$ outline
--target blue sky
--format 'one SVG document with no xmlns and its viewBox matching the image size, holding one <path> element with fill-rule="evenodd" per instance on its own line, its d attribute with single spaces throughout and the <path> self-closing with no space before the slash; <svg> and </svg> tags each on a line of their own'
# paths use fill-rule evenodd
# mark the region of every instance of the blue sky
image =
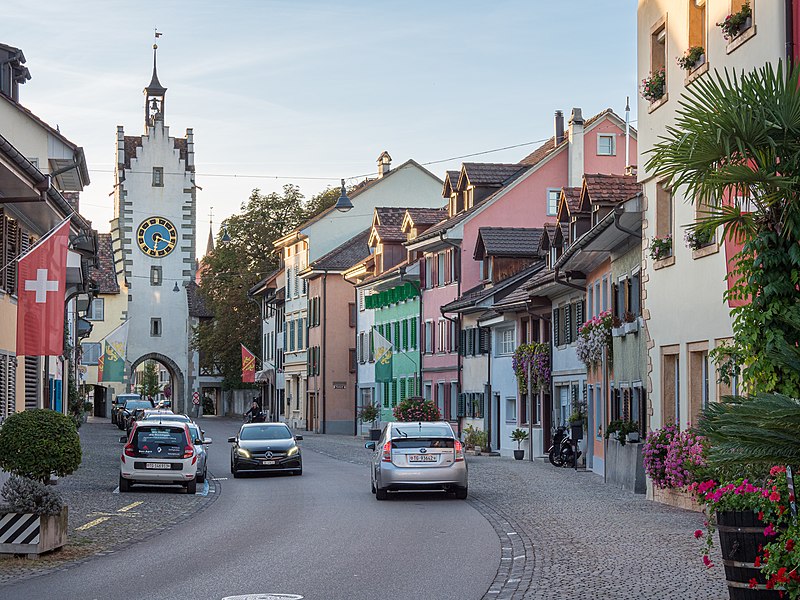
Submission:
<svg viewBox="0 0 800 600">
<path fill-rule="evenodd" d="M 24 49 L 33 78 L 21 88 L 21 102 L 86 150 L 92 183 L 82 195 L 82 211 L 100 231 L 107 231 L 113 213 L 112 190 L 116 125 L 124 125 L 129 136 L 143 131 L 143 88 L 151 78 L 153 27 L 164 33 L 159 40 L 159 79 L 167 87 L 166 120 L 173 135 L 183 135 L 187 127 L 194 127 L 198 183 L 199 240 L 206 236 L 209 207 L 213 206 L 215 224 L 236 211 L 255 186 L 267 192 L 295 182 L 308 197 L 338 180 L 374 172 L 377 156 L 386 148 L 397 165 L 411 157 L 421 163 L 548 138 L 553 132 L 553 111 L 580 106 L 587 117 L 609 106 L 623 116 L 626 94 L 636 107 L 636 3 L 625 0 L 490 0 L 408 0 L 400 3 L 351 1 L 344 2 L 243 0 L 172 2 L 90 0 L 71 3 L 41 1 L 34 12 L 24 2 L 5 5 L 2 42 Z M 468 159 L 478 161 L 516 162 L 536 145 Z M 439 178 L 459 160 L 429 166 Z"/>
</svg>

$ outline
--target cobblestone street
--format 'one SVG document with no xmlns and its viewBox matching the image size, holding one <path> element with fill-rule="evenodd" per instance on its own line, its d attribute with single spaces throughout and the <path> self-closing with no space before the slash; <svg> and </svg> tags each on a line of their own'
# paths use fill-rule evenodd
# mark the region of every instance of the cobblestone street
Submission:
<svg viewBox="0 0 800 600">
<path fill-rule="evenodd" d="M 210 505 L 218 496 L 218 485 L 211 481 L 207 495 L 186 495 L 182 490 L 147 488 L 124 494 L 114 493 L 118 483 L 120 445 L 119 438 L 123 433 L 107 419 L 92 419 L 80 428 L 83 456 L 81 467 L 73 474 L 60 480 L 56 486 L 69 508 L 69 534 L 67 547 L 43 556 L 37 560 L 22 558 L 0 558 L 0 585 L 68 566 L 95 556 L 113 552 L 158 533 Z"/>
<path fill-rule="evenodd" d="M 510 460 L 486 456 L 469 456 L 471 503 L 488 518 L 500 536 L 503 549 L 519 545 L 509 533 L 518 534 L 525 547 L 525 557 L 514 547 L 511 571 L 502 561 L 496 582 L 485 598 L 525 598 L 543 600 L 577 598 L 721 600 L 728 597 L 722 567 L 706 568 L 700 559 L 700 545 L 692 533 L 703 525 L 703 515 L 647 501 L 644 497 L 607 486 L 598 475 L 553 467 L 548 463 Z M 305 448 L 354 463 L 367 464 L 369 455 L 362 440 L 343 436 L 319 436 L 305 432 Z M 716 546 L 710 557 L 716 564 L 722 565 Z M 512 582 L 500 591 L 510 574 Z M 503 524 L 513 528 L 503 533 Z"/>
</svg>

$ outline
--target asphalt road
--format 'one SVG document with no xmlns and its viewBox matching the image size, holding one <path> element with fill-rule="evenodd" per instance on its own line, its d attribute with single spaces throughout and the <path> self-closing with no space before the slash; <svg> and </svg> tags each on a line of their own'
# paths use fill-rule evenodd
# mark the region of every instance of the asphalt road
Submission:
<svg viewBox="0 0 800 600">
<path fill-rule="evenodd" d="M 467 503 L 438 494 L 403 495 L 378 503 L 370 491 L 367 468 L 305 450 L 303 476 L 282 475 L 248 476 L 233 480 L 229 472 L 230 449 L 226 438 L 235 434 L 238 427 L 234 421 L 208 418 L 201 424 L 214 442 L 210 449 L 209 468 L 214 477 L 223 478 L 221 498 L 202 513 L 170 530 L 114 554 L 98 558 L 66 570 L 20 582 L 1 589 L 4 600 L 55 597 L 89 599 L 219 599 L 250 594 L 294 594 L 308 600 L 444 599 L 467 600 L 482 598 L 494 578 L 500 559 L 500 543 L 490 524 Z"/>
</svg>

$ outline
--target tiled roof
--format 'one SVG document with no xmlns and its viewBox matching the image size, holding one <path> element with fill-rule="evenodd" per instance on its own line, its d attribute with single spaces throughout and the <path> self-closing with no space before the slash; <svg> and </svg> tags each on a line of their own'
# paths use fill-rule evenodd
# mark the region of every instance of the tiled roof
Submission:
<svg viewBox="0 0 800 600">
<path fill-rule="evenodd" d="M 120 292 L 116 271 L 114 257 L 111 234 L 109 233 L 98 233 L 98 268 L 90 268 L 90 276 L 97 284 L 99 294 L 116 294 Z"/>
<path fill-rule="evenodd" d="M 566 201 L 570 214 L 573 214 L 580 211 L 581 187 L 563 187 L 562 191 Z"/>
<path fill-rule="evenodd" d="M 447 207 L 443 208 L 408 208 L 407 211 L 415 226 L 426 225 L 433 225 L 447 218 L 448 212 Z"/>
<path fill-rule="evenodd" d="M 460 174 L 460 170 L 447 170 L 446 173 L 446 181 L 449 182 L 450 186 L 452 189 L 456 188 Z"/>
<path fill-rule="evenodd" d="M 124 165 L 126 168 L 130 168 L 132 158 L 136 157 L 136 147 L 142 147 L 142 140 L 141 136 L 124 136 Z"/>
<path fill-rule="evenodd" d="M 402 231 L 401 227 L 407 208 L 391 207 L 376 207 L 376 219 L 377 223 L 373 226 L 381 241 L 384 242 L 406 242 L 406 236 Z"/>
<path fill-rule="evenodd" d="M 407 259 L 378 274 L 366 278 L 358 285 L 362 285 L 372 283 L 393 277 L 397 275 L 401 268 L 406 268 L 410 265 Z"/>
<path fill-rule="evenodd" d="M 513 163 L 514 164 L 502 163 L 463 163 L 462 170 L 462 177 L 465 175 L 471 185 L 481 185 L 498 186 L 502 185 L 520 171 L 525 169 L 524 165 Z"/>
<path fill-rule="evenodd" d="M 188 143 L 186 138 L 179 138 L 175 137 L 174 140 L 174 148 L 179 150 L 179 158 L 184 161 L 184 167 L 186 171 L 190 171 L 191 169 L 188 163 Z"/>
<path fill-rule="evenodd" d="M 541 240 L 544 230 L 540 228 L 514 228 L 492 227 L 480 227 L 479 232 L 479 240 L 475 250 L 475 256 L 477 256 L 479 249 L 483 248 L 483 254 L 488 256 L 509 257 L 534 257 L 538 255 Z"/>
<path fill-rule="evenodd" d="M 524 269 L 492 285 L 481 284 L 465 292 L 458 298 L 442 307 L 443 312 L 453 312 L 469 308 L 494 295 L 506 292 L 525 281 L 533 274 L 539 272 L 544 266 L 544 261 L 537 261 L 528 266 Z"/>
<path fill-rule="evenodd" d="M 352 238 L 310 264 L 309 270 L 343 270 L 352 266 L 366 257 L 370 254 L 368 243 L 371 228 L 363 231 Z"/>
<path fill-rule="evenodd" d="M 198 285 L 194 281 L 190 281 L 187 285 L 187 300 L 190 316 L 200 318 L 213 318 L 214 314 L 210 308 Z"/>
<path fill-rule="evenodd" d="M 637 177 L 633 175 L 605 174 L 585 174 L 584 179 L 585 189 L 592 204 L 616 204 L 627 201 L 641 192 L 641 186 L 637 181 Z"/>
</svg>

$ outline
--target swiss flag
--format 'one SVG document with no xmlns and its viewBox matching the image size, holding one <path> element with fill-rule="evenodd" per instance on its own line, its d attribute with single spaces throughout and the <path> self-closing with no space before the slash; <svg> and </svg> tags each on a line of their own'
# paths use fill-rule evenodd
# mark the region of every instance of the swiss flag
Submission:
<svg viewBox="0 0 800 600">
<path fill-rule="evenodd" d="M 62 354 L 63 350 L 65 319 L 65 303 L 67 255 L 70 227 L 70 222 L 68 218 L 22 257 L 18 262 L 17 354 L 27 356 L 53 356 Z"/>
</svg>

